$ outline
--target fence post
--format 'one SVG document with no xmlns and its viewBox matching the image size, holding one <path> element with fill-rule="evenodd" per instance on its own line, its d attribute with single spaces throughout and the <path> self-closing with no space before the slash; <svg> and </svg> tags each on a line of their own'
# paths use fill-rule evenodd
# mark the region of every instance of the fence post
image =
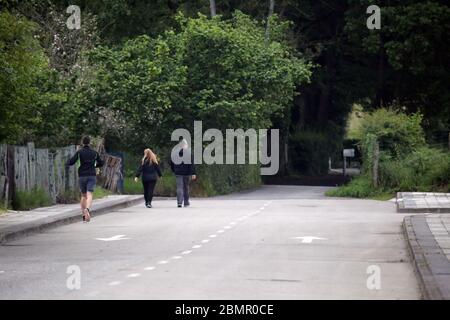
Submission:
<svg viewBox="0 0 450 320">
<path fill-rule="evenodd" d="M 29 191 L 33 190 L 36 186 L 36 157 L 35 146 L 33 142 L 29 142 L 27 145 L 28 157 L 28 176 L 29 176 L 28 180 L 27 191 Z"/>
<path fill-rule="evenodd" d="M 373 162 L 372 173 L 373 185 L 376 189 L 378 186 L 378 179 L 379 159 L 379 142 L 377 141 L 376 140 L 373 146 L 374 150 L 373 151 Z"/>
</svg>

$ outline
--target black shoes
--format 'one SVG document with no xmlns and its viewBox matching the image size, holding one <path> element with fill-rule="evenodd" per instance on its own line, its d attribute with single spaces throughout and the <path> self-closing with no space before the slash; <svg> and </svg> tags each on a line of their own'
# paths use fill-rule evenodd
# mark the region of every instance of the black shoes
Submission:
<svg viewBox="0 0 450 320">
<path fill-rule="evenodd" d="M 180 204 L 178 204 L 178 208 L 181 208 L 183 206 Z"/>
<path fill-rule="evenodd" d="M 90 210 L 89 208 L 85 208 L 82 216 L 83 220 L 83 222 L 88 223 L 86 222 L 90 222 L 91 217 L 90 214 Z"/>
<path fill-rule="evenodd" d="M 148 208 L 152 208 L 152 205 L 150 204 L 146 204 L 147 209 Z"/>
</svg>

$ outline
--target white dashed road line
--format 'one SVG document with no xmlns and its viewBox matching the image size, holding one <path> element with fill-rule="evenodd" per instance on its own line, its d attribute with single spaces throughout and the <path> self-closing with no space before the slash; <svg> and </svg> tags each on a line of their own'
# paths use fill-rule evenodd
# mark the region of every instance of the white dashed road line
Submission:
<svg viewBox="0 0 450 320">
<path fill-rule="evenodd" d="M 132 274 L 128 274 L 127 277 L 130 278 L 135 278 L 140 276 L 142 274 L 136 273 L 130 273 Z"/>
<path fill-rule="evenodd" d="M 240 222 L 245 220 L 252 216 L 253 216 L 259 213 L 272 203 L 272 201 L 268 201 L 270 202 L 265 203 L 262 207 L 250 214 L 241 217 L 236 219 L 236 220 L 231 222 L 227 225 L 222 228 L 216 232 L 220 234 L 230 229 Z M 132 273 L 125 276 L 128 278 L 136 278 L 142 275 L 139 273 Z M 120 281 L 113 281 L 109 283 L 109 286 L 117 286 L 123 283 Z M 86 296 L 90 297 L 94 297 L 100 293 L 99 291 L 94 291 L 86 295 Z M 162 265 L 167 264 L 170 262 L 167 260 L 161 260 L 156 263 Z M 143 269 L 146 271 L 151 271 L 157 268 L 153 266 L 149 266 Z M 176 260 L 182 259 L 183 257 L 178 255 L 174 255 L 171 259 Z M 192 250 L 186 250 L 181 253 L 183 255 L 187 255 L 192 253 Z M 194 245 L 191 249 L 198 249 L 202 247 L 202 245 Z M 205 244 L 211 241 L 210 239 L 205 239 L 200 242 Z M 207 237 L 210 238 L 216 238 L 217 236 L 216 234 L 212 234 Z M 0 275 L 6 272 L 0 269 Z"/>
</svg>

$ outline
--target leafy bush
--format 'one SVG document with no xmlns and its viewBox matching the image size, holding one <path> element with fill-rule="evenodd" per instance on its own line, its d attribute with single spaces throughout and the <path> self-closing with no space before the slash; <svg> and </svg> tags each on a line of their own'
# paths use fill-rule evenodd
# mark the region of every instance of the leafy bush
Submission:
<svg viewBox="0 0 450 320">
<path fill-rule="evenodd" d="M 13 208 L 16 210 L 29 210 L 40 207 L 44 207 L 52 205 L 52 201 L 48 195 L 45 191 L 39 188 L 36 188 L 29 192 L 27 191 L 17 191 L 14 198 L 13 203 Z"/>
<path fill-rule="evenodd" d="M 371 197 L 383 194 L 391 194 L 401 191 L 448 192 L 450 183 L 450 153 L 441 149 L 431 148 L 426 145 L 424 132 L 421 127 L 422 116 L 420 114 L 408 115 L 385 109 L 380 109 L 365 117 L 361 124 L 360 135 L 363 152 L 364 170 L 363 175 L 355 179 L 345 186 L 328 192 L 329 196 Z M 374 159 L 373 146 L 379 140 L 380 152 L 378 174 L 378 188 L 374 187 L 372 180 L 372 167 Z"/>
<path fill-rule="evenodd" d="M 379 178 L 380 184 L 385 188 L 395 191 L 447 191 L 449 186 L 450 178 L 450 154 L 441 150 L 427 147 L 422 147 L 403 158 L 398 160 L 385 160 L 380 162 Z"/>
<path fill-rule="evenodd" d="M 198 169 L 198 180 L 192 185 L 193 194 L 197 196 L 211 196 L 230 193 L 252 188 L 260 185 L 261 183 L 260 169 L 259 165 L 201 165 Z"/>
<path fill-rule="evenodd" d="M 401 159 L 393 159 L 385 155 L 380 162 L 379 173 L 379 188 L 374 188 L 372 184 L 372 178 L 367 173 L 354 179 L 347 185 L 327 192 L 327 196 L 366 198 L 371 198 L 386 194 L 393 194 L 400 191 L 406 192 L 408 191 L 412 192 L 416 191 L 425 192 L 450 192 L 450 153 L 437 149 L 426 147 L 422 147 Z"/>
<path fill-rule="evenodd" d="M 421 126 L 422 118 L 421 114 L 408 115 L 395 111 L 382 108 L 375 111 L 364 118 L 361 124 L 358 135 L 364 153 L 366 154 L 371 151 L 371 147 L 374 140 L 378 141 L 380 146 L 380 150 L 387 152 L 394 158 L 401 157 L 425 145 L 425 137 L 424 132 Z"/>
</svg>

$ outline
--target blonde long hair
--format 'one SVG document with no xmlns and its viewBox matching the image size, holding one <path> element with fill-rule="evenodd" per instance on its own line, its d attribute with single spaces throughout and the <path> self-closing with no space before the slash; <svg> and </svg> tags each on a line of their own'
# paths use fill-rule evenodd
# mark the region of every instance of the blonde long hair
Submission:
<svg viewBox="0 0 450 320">
<path fill-rule="evenodd" d="M 148 159 L 150 163 L 157 164 L 158 166 L 158 161 L 156 156 L 154 152 L 150 149 L 149 148 L 144 150 L 144 156 L 142 160 L 142 164 L 144 164 L 147 159 Z"/>
</svg>

